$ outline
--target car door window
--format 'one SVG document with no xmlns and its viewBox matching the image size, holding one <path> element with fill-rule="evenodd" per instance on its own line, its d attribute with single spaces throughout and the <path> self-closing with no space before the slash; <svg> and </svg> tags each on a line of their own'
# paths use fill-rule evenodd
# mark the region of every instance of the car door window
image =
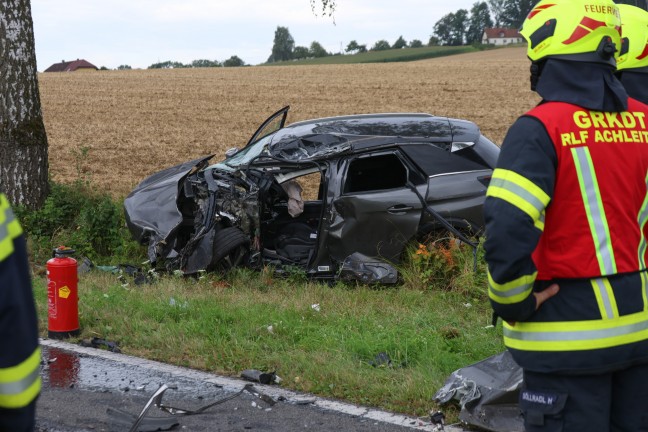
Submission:
<svg viewBox="0 0 648 432">
<path fill-rule="evenodd" d="M 394 154 L 385 154 L 369 157 L 360 157 L 351 161 L 347 172 L 347 176 L 344 185 L 343 193 L 353 193 L 385 190 L 405 187 L 407 182 L 408 171 L 399 158 Z"/>
<path fill-rule="evenodd" d="M 491 167 L 479 157 L 469 157 L 475 153 L 471 147 L 467 148 L 454 153 L 445 148 L 440 143 L 438 146 L 433 144 L 415 144 L 411 145 L 402 146 L 401 149 L 419 168 L 426 176 L 430 176 L 447 173 L 462 172 L 487 169 Z"/>
</svg>

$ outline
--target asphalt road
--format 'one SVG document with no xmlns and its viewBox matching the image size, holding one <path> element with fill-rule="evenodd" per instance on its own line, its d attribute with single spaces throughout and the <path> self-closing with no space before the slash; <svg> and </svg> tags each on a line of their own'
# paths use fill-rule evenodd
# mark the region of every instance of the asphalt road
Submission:
<svg viewBox="0 0 648 432">
<path fill-rule="evenodd" d="M 186 410 L 195 410 L 226 398 L 232 398 L 193 415 L 172 415 L 152 406 L 147 413 L 147 417 L 156 417 L 158 421 L 166 422 L 160 430 L 204 431 L 270 431 L 274 432 L 313 431 L 403 432 L 436 430 L 429 420 L 398 415 L 374 409 L 289 391 L 275 385 L 255 384 L 242 391 L 249 382 L 136 358 L 93 348 L 86 348 L 54 340 L 43 340 L 42 392 L 37 404 L 37 431 L 42 432 L 105 432 L 123 432 L 129 430 L 154 393 L 164 385 L 171 387 L 162 394 L 161 404 Z M 146 425 L 138 430 L 154 430 L 159 425 L 151 426 Z M 446 426 L 444 431 L 457 432 L 461 429 Z"/>
</svg>

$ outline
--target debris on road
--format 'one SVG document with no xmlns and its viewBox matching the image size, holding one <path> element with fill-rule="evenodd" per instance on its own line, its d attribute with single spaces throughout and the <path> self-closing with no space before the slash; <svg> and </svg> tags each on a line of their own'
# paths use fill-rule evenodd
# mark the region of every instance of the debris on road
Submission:
<svg viewBox="0 0 648 432">
<path fill-rule="evenodd" d="M 172 417 L 152 417 L 146 415 L 151 408 L 155 407 L 172 416 L 186 416 L 200 414 L 213 407 L 233 399 L 247 392 L 271 406 L 275 405 L 276 401 L 269 396 L 257 390 L 253 384 L 246 384 L 240 391 L 233 394 L 217 400 L 209 404 L 195 410 L 191 410 L 173 407 L 163 404 L 162 399 L 165 392 L 169 389 L 177 389 L 163 384 L 158 389 L 150 398 L 138 416 L 119 409 L 108 407 L 107 414 L 123 425 L 125 420 L 132 425 L 128 432 L 141 432 L 164 431 L 172 428 L 180 423 Z"/>
<path fill-rule="evenodd" d="M 430 413 L 430 419 L 432 424 L 435 425 L 435 431 L 444 431 L 445 429 L 445 416 L 441 411 L 437 411 L 433 413 Z"/>
<path fill-rule="evenodd" d="M 258 382 L 262 384 L 278 384 L 283 380 L 274 371 L 269 373 L 265 373 L 258 370 L 253 369 L 249 369 L 241 372 L 241 377 L 249 381 Z"/>
<path fill-rule="evenodd" d="M 144 417 L 138 424 L 135 430 L 139 432 L 145 432 L 166 431 L 172 429 L 180 424 L 176 418 L 172 417 Z M 107 410 L 107 414 L 114 419 L 116 424 L 126 427 L 133 425 L 138 418 L 137 416 L 126 411 L 119 409 L 108 407 Z"/>
<path fill-rule="evenodd" d="M 514 361 L 509 352 L 505 351 L 474 364 L 454 371 L 442 387 L 432 398 L 441 405 L 454 401 L 459 403 L 461 410 L 458 418 L 467 425 L 475 426 L 488 431 L 496 431 L 522 432 L 524 428 L 522 414 L 518 406 L 519 393 L 522 383 L 522 370 Z"/>
</svg>

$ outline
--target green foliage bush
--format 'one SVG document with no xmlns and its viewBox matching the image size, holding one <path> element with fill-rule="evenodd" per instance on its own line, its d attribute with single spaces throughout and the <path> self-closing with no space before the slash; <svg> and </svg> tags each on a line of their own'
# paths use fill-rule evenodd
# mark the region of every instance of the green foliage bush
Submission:
<svg viewBox="0 0 648 432">
<path fill-rule="evenodd" d="M 71 225 L 78 210 L 82 203 L 82 197 L 78 194 L 70 194 L 66 187 L 52 182 L 50 194 L 42 208 L 36 211 L 29 211 L 20 207 L 16 209 L 17 215 L 28 234 L 41 237 L 44 236 L 51 236 L 62 227 Z"/>
<path fill-rule="evenodd" d="M 114 264 L 136 260 L 141 263 L 145 258 L 144 248 L 130 238 L 130 234 L 126 228 L 121 201 L 116 201 L 106 194 L 92 191 L 88 185 L 78 181 L 72 184 L 51 183 L 51 192 L 42 208 L 36 211 L 31 211 L 18 206 L 16 213 L 26 233 L 33 261 L 43 263 L 51 257 L 52 249 L 62 245 L 70 247 L 77 251 L 77 256 L 86 256 L 97 264 Z M 117 262 L 106 262 L 113 260 Z"/>
<path fill-rule="evenodd" d="M 486 293 L 487 277 L 482 239 L 476 250 L 472 247 L 450 236 L 430 238 L 423 242 L 409 248 L 399 269 L 406 286 L 416 287 L 423 289 L 450 291 L 456 292 L 466 296 L 466 298 L 474 298 L 487 301 Z"/>
<path fill-rule="evenodd" d="M 78 243 L 85 246 L 89 246 L 99 255 L 108 255 L 112 251 L 120 244 L 119 231 L 121 219 L 121 213 L 117 207 L 108 196 L 98 196 L 90 199 L 92 205 L 81 208 L 77 218 L 78 222 L 78 227 L 73 238 L 78 238 Z"/>
</svg>

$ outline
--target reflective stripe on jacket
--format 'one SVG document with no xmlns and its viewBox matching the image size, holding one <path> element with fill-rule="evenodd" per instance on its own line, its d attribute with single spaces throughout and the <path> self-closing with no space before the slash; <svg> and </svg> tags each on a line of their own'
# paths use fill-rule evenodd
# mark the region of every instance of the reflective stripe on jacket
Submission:
<svg viewBox="0 0 648 432">
<path fill-rule="evenodd" d="M 0 408 L 8 408 L 13 409 L 25 407 L 37 397 L 41 388 L 40 369 L 41 351 L 38 347 L 34 350 L 33 354 L 20 364 L 12 367 L 0 368 Z"/>
<path fill-rule="evenodd" d="M 489 298 L 495 312 L 505 320 L 522 321 L 529 319 L 535 312 L 535 301 L 532 291 L 538 274 L 532 256 L 544 228 L 545 209 L 551 200 L 553 191 L 556 166 L 555 150 L 543 124 L 535 118 L 522 115 L 509 129 L 502 145 L 502 149 L 487 192 L 484 207 L 486 227 L 485 256 L 488 266 Z"/>
<path fill-rule="evenodd" d="M 0 194 L 0 313 L 2 317 L 2 324 L 7 328 L 0 328 L 0 408 L 9 409 L 19 409 L 27 406 L 37 397 L 41 389 L 40 368 L 41 352 L 38 345 L 36 317 L 22 229 L 13 212 L 4 194 Z M 0 418 L 0 430 L 4 427 Z"/>
<path fill-rule="evenodd" d="M 647 272 L 643 271 L 589 279 L 561 279 L 550 281 L 537 281 L 534 286 L 535 292 L 544 289 L 551 283 L 556 282 L 560 287 L 560 292 L 542 305 L 527 321 L 517 322 L 512 325 L 505 322 L 503 331 L 504 341 L 514 358 L 523 368 L 537 372 L 594 373 L 613 370 L 637 363 L 648 363 L 648 319 Z"/>
<path fill-rule="evenodd" d="M 0 261 L 2 261 L 14 252 L 13 240 L 21 235 L 23 231 L 19 223 L 16 219 L 12 210 L 4 194 L 0 194 Z"/>
</svg>

